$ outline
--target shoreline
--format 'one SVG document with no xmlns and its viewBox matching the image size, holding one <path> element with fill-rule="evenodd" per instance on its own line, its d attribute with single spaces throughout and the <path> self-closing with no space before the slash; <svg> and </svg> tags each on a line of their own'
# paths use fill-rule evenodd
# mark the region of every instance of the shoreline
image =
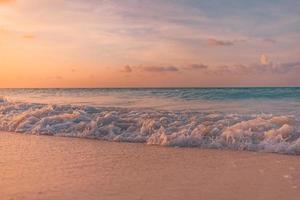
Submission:
<svg viewBox="0 0 300 200">
<path fill-rule="evenodd" d="M 263 151 L 257 151 L 251 150 L 245 149 L 247 150 L 241 149 L 237 150 L 229 148 L 207 148 L 199 146 L 167 146 L 155 144 L 147 144 L 143 142 L 139 142 L 121 141 L 114 141 L 100 138 L 86 137 L 75 136 L 67 135 L 69 136 L 63 135 L 46 135 L 30 134 L 14 132 L 6 131 L 0 131 L 0 136 L 2 133 L 7 134 L 18 135 L 25 136 L 44 137 L 65 138 L 85 140 L 92 141 L 96 141 L 108 143 L 127 144 L 132 144 L 141 145 L 147 147 L 165 148 L 184 149 L 188 150 L 191 149 L 201 151 L 212 151 L 231 152 L 244 153 L 261 154 L 272 155 L 291 156 L 300 157 L 300 155 L 298 154 L 284 153 L 273 152 Z"/>
<path fill-rule="evenodd" d="M 296 156 L 253 152 L 190 148 L 169 148 L 133 143 L 123 143 L 76 138 L 54 137 L 50 136 L 42 137 L 34 135 L 25 135 L 14 133 L 0 132 L 0 195 L 3 200 L 13 199 L 18 200 L 46 200 L 55 199 L 59 200 L 78 199 L 113 199 L 167 199 L 179 200 L 184 199 L 251 199 L 274 200 L 278 199 L 297 200 L 300 194 L 300 172 L 296 169 L 300 169 L 300 159 Z"/>
</svg>

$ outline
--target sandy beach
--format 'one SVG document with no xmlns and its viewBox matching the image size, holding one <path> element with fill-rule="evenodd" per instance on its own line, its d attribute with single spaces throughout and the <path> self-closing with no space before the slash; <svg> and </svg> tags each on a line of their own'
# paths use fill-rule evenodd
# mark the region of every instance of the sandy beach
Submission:
<svg viewBox="0 0 300 200">
<path fill-rule="evenodd" d="M 260 153 L 194 149 L 190 148 L 172 148 L 125 143 L 115 143 L 96 140 L 56 137 L 25 135 L 1 132 L 0 137 L 0 192 L 1 200 L 33 200 L 104 199 L 181 199 L 261 199 L 265 200 L 272 199 L 298 200 L 300 195 L 300 161 L 299 156 L 292 156 Z"/>
<path fill-rule="evenodd" d="M 300 0 L 161 0 L 0 0 L 0 200 L 300 200 L 300 11 Z"/>
</svg>

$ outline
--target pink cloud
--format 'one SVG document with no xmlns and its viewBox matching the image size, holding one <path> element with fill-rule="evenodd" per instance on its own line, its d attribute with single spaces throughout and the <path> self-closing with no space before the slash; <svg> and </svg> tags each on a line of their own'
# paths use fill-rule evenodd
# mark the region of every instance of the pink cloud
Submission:
<svg viewBox="0 0 300 200">
<path fill-rule="evenodd" d="M 124 68 L 122 70 L 122 72 L 127 73 L 131 73 L 133 71 L 132 68 L 128 65 L 124 66 Z"/>
<path fill-rule="evenodd" d="M 213 38 L 209 38 L 208 40 L 208 44 L 212 46 L 232 46 L 236 43 L 234 41 L 218 40 Z"/>
</svg>

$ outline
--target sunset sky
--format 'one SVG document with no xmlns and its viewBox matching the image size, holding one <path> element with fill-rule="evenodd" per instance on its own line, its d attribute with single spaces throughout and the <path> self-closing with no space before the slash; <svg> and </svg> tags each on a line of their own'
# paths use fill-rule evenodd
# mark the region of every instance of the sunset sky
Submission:
<svg viewBox="0 0 300 200">
<path fill-rule="evenodd" d="M 204 87 L 227 86 L 300 86 L 300 0 L 294 0 L 118 0 L 0 0 L 0 87 L 162 87 Z"/>
</svg>

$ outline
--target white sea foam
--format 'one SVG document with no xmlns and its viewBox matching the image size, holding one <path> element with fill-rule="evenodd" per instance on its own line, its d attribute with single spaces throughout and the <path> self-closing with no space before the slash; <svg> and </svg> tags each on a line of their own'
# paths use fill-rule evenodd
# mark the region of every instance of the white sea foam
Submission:
<svg viewBox="0 0 300 200">
<path fill-rule="evenodd" d="M 0 101 L 0 130 L 7 131 L 41 135 L 52 135 L 102 139 L 111 141 L 138 142 L 154 145 L 210 148 L 245 150 L 271 152 L 293 154 L 300 154 L 300 120 L 294 115 L 238 114 L 186 111 L 162 111 L 147 109 L 117 108 L 101 108 L 85 106 L 59 105 L 51 105 L 27 103 L 19 103 L 6 101 L 3 97 Z"/>
</svg>

